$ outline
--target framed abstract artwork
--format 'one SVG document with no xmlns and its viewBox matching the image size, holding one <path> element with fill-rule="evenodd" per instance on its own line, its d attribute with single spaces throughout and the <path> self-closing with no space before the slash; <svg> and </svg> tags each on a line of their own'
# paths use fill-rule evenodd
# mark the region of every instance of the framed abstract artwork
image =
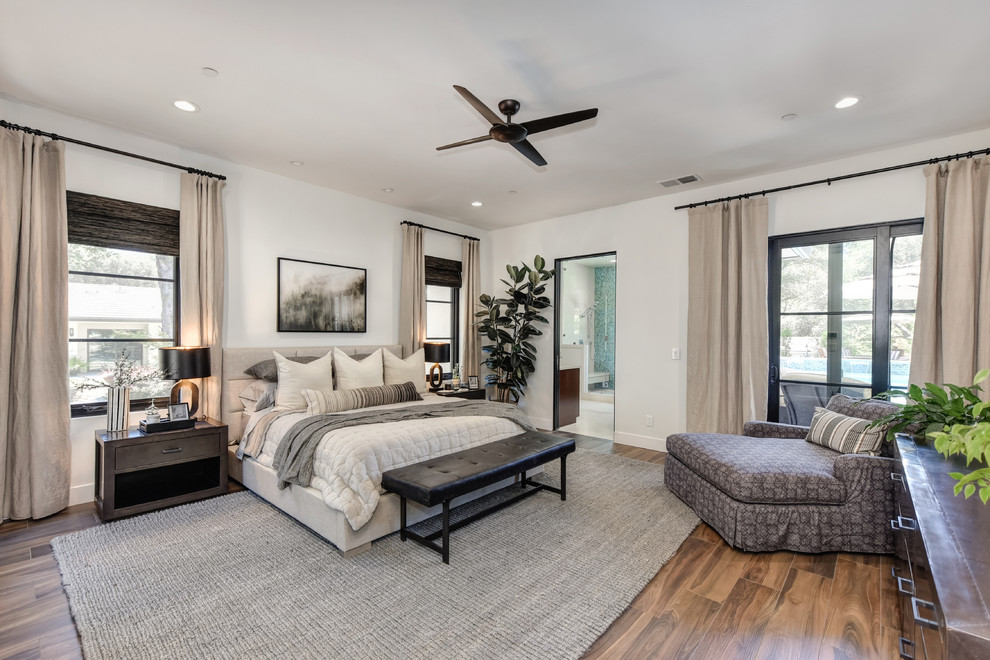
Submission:
<svg viewBox="0 0 990 660">
<path fill-rule="evenodd" d="M 367 269 L 278 257 L 277 332 L 345 332 L 364 333 L 367 328 Z"/>
</svg>

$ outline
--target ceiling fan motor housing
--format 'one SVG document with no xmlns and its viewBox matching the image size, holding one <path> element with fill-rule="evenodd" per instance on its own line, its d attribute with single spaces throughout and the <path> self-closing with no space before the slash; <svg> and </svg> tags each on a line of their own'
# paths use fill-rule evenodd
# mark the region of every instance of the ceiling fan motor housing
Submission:
<svg viewBox="0 0 990 660">
<path fill-rule="evenodd" d="M 495 125 L 490 129 L 489 134 L 494 140 L 505 143 L 513 144 L 526 139 L 528 132 L 524 127 L 518 124 L 508 124 L 506 125 Z"/>
</svg>

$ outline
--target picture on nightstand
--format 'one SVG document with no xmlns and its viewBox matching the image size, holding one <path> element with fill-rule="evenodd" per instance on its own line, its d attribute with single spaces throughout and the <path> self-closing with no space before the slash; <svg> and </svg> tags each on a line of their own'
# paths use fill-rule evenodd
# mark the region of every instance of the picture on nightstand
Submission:
<svg viewBox="0 0 990 660">
<path fill-rule="evenodd" d="M 468 389 L 473 390 L 479 389 L 480 385 L 479 380 L 479 376 L 473 375 L 468 377 Z"/>
<path fill-rule="evenodd" d="M 187 403 L 183 402 L 181 403 L 171 404 L 168 407 L 170 421 L 189 420 L 189 408 Z"/>
</svg>

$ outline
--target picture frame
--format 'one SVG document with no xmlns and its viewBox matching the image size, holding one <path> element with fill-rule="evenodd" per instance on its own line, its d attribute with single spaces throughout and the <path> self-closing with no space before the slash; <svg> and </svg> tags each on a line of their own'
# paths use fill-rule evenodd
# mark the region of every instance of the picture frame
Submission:
<svg viewBox="0 0 990 660">
<path fill-rule="evenodd" d="M 277 332 L 312 332 L 363 333 L 367 331 L 367 270 L 362 268 L 280 257 L 277 260 Z"/>
<path fill-rule="evenodd" d="M 169 421 L 188 420 L 189 418 L 189 410 L 188 403 L 183 402 L 179 403 L 168 405 Z"/>
<path fill-rule="evenodd" d="M 480 389 L 480 385 L 479 376 L 475 375 L 470 375 L 472 376 L 468 376 L 468 390 L 475 390 Z"/>
</svg>

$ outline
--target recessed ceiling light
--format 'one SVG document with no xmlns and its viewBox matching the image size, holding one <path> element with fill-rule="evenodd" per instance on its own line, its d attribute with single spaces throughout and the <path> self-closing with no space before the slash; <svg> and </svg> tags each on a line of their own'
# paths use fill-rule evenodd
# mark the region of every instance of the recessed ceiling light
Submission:
<svg viewBox="0 0 990 660">
<path fill-rule="evenodd" d="M 219 76 L 219 71 L 211 67 L 203 67 L 201 71 L 205 76 L 213 78 Z"/>
<path fill-rule="evenodd" d="M 835 108 L 842 109 L 850 107 L 858 103 L 860 99 L 858 97 L 850 96 L 846 97 L 835 103 Z"/>
<path fill-rule="evenodd" d="M 797 118 L 797 114 L 793 113 L 788 113 L 783 115 L 779 118 L 782 120 L 787 121 L 793 120 Z"/>
<path fill-rule="evenodd" d="M 387 188 L 382 188 L 382 191 L 386 193 L 390 193 L 394 191 L 394 189 L 390 187 L 385 187 Z"/>
<path fill-rule="evenodd" d="M 511 195 L 517 194 L 517 191 L 515 190 L 510 190 L 506 192 Z"/>
<path fill-rule="evenodd" d="M 484 204 L 483 203 L 479 201 L 475 201 L 470 204 L 474 207 L 480 207 Z"/>
<path fill-rule="evenodd" d="M 188 112 L 198 112 L 200 109 L 196 104 L 190 101 L 181 99 L 177 99 L 173 101 L 173 105 L 177 108 L 183 111 Z"/>
<path fill-rule="evenodd" d="M 291 166 L 303 166 L 304 162 L 296 160 L 291 160 L 293 161 L 289 161 Z"/>
</svg>

